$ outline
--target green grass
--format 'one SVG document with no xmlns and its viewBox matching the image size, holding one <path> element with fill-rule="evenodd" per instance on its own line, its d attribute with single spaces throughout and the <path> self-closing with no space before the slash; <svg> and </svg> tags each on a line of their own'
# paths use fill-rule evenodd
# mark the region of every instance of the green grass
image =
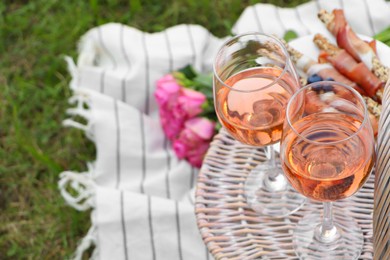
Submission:
<svg viewBox="0 0 390 260">
<path fill-rule="evenodd" d="M 180 1 L 136 0 L 127 1 L 111 0 L 102 1 L 52 0 L 18 1 L 4 0 L 0 3 L 0 243 L 0 259 L 68 259 L 74 251 L 80 238 L 86 233 L 90 225 L 89 212 L 79 212 L 67 206 L 58 191 L 57 184 L 60 172 L 64 170 L 82 171 L 86 169 L 85 161 L 94 160 L 95 154 L 94 145 L 85 138 L 81 131 L 61 127 L 61 123 L 66 117 L 67 100 L 71 95 L 68 85 L 70 80 L 63 57 L 64 54 L 76 57 L 77 41 L 87 30 L 95 26 L 109 22 L 119 22 L 138 28 L 144 31 L 155 32 L 179 23 L 193 23 L 202 25 L 218 36 L 228 35 L 231 28 L 245 7 L 259 1 L 223 0 L 184 0 Z M 280 0 L 264 1 L 282 6 L 294 6 L 307 0 L 284 1 Z"/>
</svg>

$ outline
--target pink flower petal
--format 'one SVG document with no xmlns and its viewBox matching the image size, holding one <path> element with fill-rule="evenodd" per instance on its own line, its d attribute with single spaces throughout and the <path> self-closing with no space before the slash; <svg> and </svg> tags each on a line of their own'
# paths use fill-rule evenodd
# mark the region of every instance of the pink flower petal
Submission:
<svg viewBox="0 0 390 260">
<path fill-rule="evenodd" d="M 203 103 L 206 100 L 206 96 L 202 93 L 191 89 L 185 88 L 183 88 L 182 92 L 184 96 L 185 96 L 193 100 L 198 100 Z"/>
<path fill-rule="evenodd" d="M 166 82 L 175 81 L 175 79 L 172 74 L 167 74 L 165 75 L 156 82 L 157 86 L 158 86 L 162 83 Z"/>
<path fill-rule="evenodd" d="M 179 159 L 184 159 L 187 153 L 187 149 L 188 150 L 186 145 L 179 140 L 175 140 L 173 144 L 173 148 L 175 152 L 175 153 Z"/>
<path fill-rule="evenodd" d="M 179 104 L 182 108 L 187 113 L 189 117 L 193 117 L 196 116 L 202 112 L 202 105 L 206 100 L 206 96 L 203 94 L 199 92 L 189 89 L 183 88 L 181 92 L 181 95 L 177 98 Z"/>
<path fill-rule="evenodd" d="M 187 120 L 184 127 L 189 129 L 195 133 L 200 137 L 205 140 L 209 140 L 214 135 L 215 127 L 215 122 L 213 122 L 205 118 L 204 118 L 196 117 L 198 118 L 194 118 Z"/>
</svg>

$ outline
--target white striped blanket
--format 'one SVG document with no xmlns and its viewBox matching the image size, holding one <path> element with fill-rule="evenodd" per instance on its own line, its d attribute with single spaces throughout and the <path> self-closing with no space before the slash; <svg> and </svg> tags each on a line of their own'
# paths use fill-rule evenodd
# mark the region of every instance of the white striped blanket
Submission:
<svg viewBox="0 0 390 260">
<path fill-rule="evenodd" d="M 91 29 L 80 40 L 79 56 L 76 63 L 67 58 L 72 79 L 70 86 L 74 94 L 70 101 L 73 106 L 68 110 L 69 118 L 64 121 L 64 125 L 79 128 L 95 143 L 97 152 L 96 160 L 88 163 L 88 171 L 81 173 L 69 171 L 61 173 L 59 184 L 61 192 L 68 204 L 79 210 L 92 209 L 92 227 L 75 252 L 75 258 L 80 259 L 84 251 L 95 244 L 93 259 L 127 259 L 132 260 L 167 259 L 196 260 L 212 258 L 202 240 L 196 224 L 193 202 L 197 171 L 186 162 L 177 159 L 160 126 L 157 107 L 153 94 L 156 81 L 165 74 L 189 64 L 201 72 L 211 71 L 214 54 L 225 39 L 216 38 L 202 26 L 185 24 L 172 27 L 157 33 L 146 33 L 122 24 L 111 23 Z M 294 30 L 301 36 L 317 32 L 329 35 L 326 29 L 316 17 L 318 10 L 322 8 L 329 10 L 341 7 L 345 9 L 346 17 L 356 32 L 371 36 L 389 26 L 390 8 L 384 0 L 322 0 L 312 2 L 293 8 L 282 8 L 267 4 L 256 4 L 245 9 L 233 28 L 234 34 L 250 31 L 258 31 L 275 34 L 281 38 L 287 30 Z M 86 118 L 87 124 L 81 124 L 75 119 L 79 116 Z M 78 194 L 72 196 L 68 189 L 76 190 Z"/>
</svg>

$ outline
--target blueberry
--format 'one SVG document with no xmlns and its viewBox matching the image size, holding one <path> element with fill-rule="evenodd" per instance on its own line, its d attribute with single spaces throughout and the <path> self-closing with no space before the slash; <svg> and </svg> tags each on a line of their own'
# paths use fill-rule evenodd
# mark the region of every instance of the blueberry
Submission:
<svg viewBox="0 0 390 260">
<path fill-rule="evenodd" d="M 310 76 L 309 76 L 307 80 L 308 84 L 320 81 L 322 81 L 322 79 L 319 75 L 315 74 L 314 74 Z"/>
<path fill-rule="evenodd" d="M 318 93 L 323 89 L 323 87 L 320 83 L 319 85 L 316 85 L 312 86 L 312 90 L 313 90 Z"/>
<path fill-rule="evenodd" d="M 323 88 L 324 93 L 325 92 L 329 92 L 333 91 L 333 86 L 331 85 L 324 85 Z"/>
<path fill-rule="evenodd" d="M 329 77 L 324 80 L 326 81 L 334 81 L 334 79 L 330 77 Z"/>
</svg>

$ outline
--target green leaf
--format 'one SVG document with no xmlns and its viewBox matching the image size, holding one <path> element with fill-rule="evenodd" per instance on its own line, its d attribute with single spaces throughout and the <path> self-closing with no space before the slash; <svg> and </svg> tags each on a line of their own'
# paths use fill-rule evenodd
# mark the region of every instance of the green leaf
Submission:
<svg viewBox="0 0 390 260">
<path fill-rule="evenodd" d="M 288 30 L 284 35 L 283 37 L 286 42 L 288 42 L 292 40 L 297 38 L 298 36 L 296 32 L 292 30 Z"/>
<path fill-rule="evenodd" d="M 182 73 L 187 77 L 185 78 L 191 79 L 195 78 L 197 75 L 197 74 L 194 69 L 193 69 L 191 65 L 188 65 L 178 70 L 178 71 Z"/>
<path fill-rule="evenodd" d="M 212 88 L 213 82 L 212 75 L 210 74 L 198 74 L 193 80 L 195 84 L 202 88 Z"/>
<path fill-rule="evenodd" d="M 380 32 L 374 36 L 375 39 L 384 43 L 388 45 L 390 45 L 390 27 L 387 27 L 387 28 Z"/>
</svg>

